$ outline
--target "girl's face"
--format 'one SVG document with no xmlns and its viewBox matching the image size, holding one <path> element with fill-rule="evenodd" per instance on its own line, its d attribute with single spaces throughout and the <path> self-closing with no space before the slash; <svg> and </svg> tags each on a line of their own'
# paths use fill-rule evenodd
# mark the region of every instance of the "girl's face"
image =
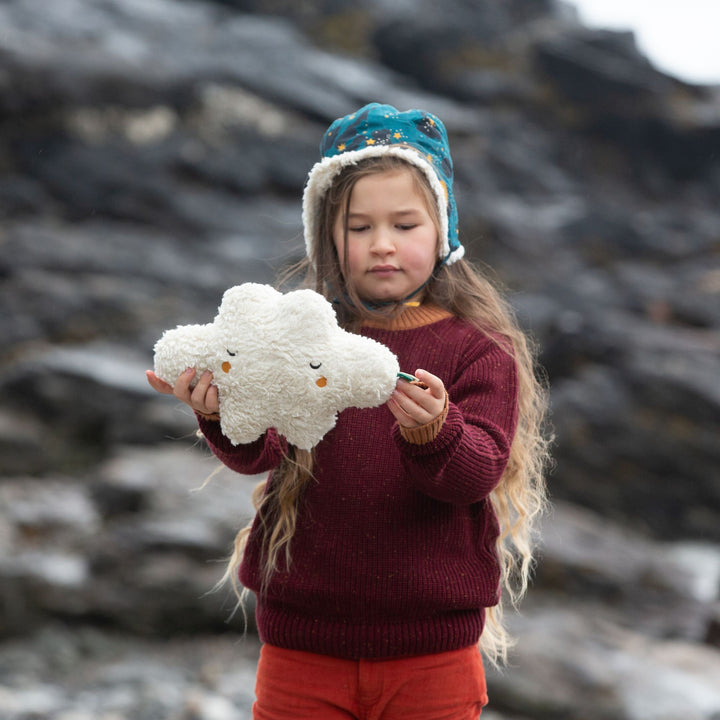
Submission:
<svg viewBox="0 0 720 720">
<path fill-rule="evenodd" d="M 345 241 L 345 216 L 340 212 L 334 226 L 333 238 L 346 283 L 353 286 L 364 301 L 396 301 L 405 299 L 427 281 L 433 271 L 437 260 L 438 232 L 410 170 L 398 170 L 374 174 L 360 178 L 355 184 L 350 197 L 347 221 L 347 245 Z"/>
</svg>

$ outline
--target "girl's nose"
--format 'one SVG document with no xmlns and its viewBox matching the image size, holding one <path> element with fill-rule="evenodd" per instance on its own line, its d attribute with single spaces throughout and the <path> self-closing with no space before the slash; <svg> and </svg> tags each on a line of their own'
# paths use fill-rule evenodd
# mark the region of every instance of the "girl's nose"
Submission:
<svg viewBox="0 0 720 720">
<path fill-rule="evenodd" d="M 374 231 L 370 248 L 371 252 L 384 255 L 394 252 L 395 246 L 389 230 L 383 228 L 379 228 Z"/>
</svg>

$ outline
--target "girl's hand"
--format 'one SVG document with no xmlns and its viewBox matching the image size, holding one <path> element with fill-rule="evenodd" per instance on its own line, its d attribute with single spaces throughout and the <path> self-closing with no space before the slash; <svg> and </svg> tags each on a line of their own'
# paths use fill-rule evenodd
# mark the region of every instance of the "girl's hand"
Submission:
<svg viewBox="0 0 720 720">
<path fill-rule="evenodd" d="M 205 371 L 200 377 L 196 385 L 191 388 L 191 383 L 196 374 L 195 368 L 189 368 L 180 375 L 174 386 L 157 377 L 153 371 L 146 371 L 146 376 L 151 387 L 161 394 L 171 394 L 186 404 L 194 411 L 204 415 L 213 415 L 219 413 L 219 404 L 217 387 L 211 384 L 213 377 L 211 371 Z"/>
<path fill-rule="evenodd" d="M 436 376 L 419 368 L 414 375 L 428 387 L 423 387 L 403 380 L 399 381 L 387 405 L 394 417 L 401 426 L 410 428 L 423 426 L 431 422 L 441 415 L 445 407 L 446 393 L 443 382 Z"/>
</svg>

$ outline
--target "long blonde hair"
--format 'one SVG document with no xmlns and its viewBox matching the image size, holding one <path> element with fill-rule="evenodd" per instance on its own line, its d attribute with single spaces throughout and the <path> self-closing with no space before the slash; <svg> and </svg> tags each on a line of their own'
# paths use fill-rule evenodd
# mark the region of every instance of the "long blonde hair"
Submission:
<svg viewBox="0 0 720 720">
<path fill-rule="evenodd" d="M 537 521 L 547 505 L 545 471 L 549 461 L 549 437 L 546 431 L 547 383 L 536 365 L 535 349 L 519 325 L 512 309 L 494 284 L 479 268 L 461 259 L 450 265 L 440 264 L 424 289 L 424 301 L 434 303 L 489 335 L 513 356 L 517 367 L 518 387 L 518 420 L 506 470 L 490 498 L 501 528 L 497 544 L 502 586 L 511 605 L 515 607 L 526 592 L 533 571 Z M 369 175 L 402 170 L 411 172 L 418 189 L 424 196 L 428 210 L 439 228 L 438 210 L 431 190 L 422 172 L 399 158 L 387 156 L 366 159 L 341 171 L 325 197 L 318 212 L 319 241 L 314 244 L 314 256 L 306 258 L 281 278 L 287 282 L 302 272 L 304 283 L 337 303 L 339 323 L 347 329 L 358 331 L 364 318 L 381 313 L 392 316 L 403 311 L 401 302 L 370 310 L 360 301 L 354 289 L 345 283 L 346 268 L 341 267 L 333 239 L 333 232 L 339 212 L 347 216 L 352 189 L 358 180 Z M 289 455 L 273 473 L 271 483 L 261 482 L 254 494 L 257 516 L 265 531 L 263 553 L 265 581 L 282 565 L 287 568 L 291 562 L 290 547 L 303 487 L 312 477 L 312 455 L 290 447 Z M 487 611 L 481 645 L 484 655 L 494 664 L 504 664 L 513 641 L 503 623 L 503 601 Z M 250 528 L 250 524 L 238 534 L 233 555 L 224 578 L 235 582 Z"/>
</svg>

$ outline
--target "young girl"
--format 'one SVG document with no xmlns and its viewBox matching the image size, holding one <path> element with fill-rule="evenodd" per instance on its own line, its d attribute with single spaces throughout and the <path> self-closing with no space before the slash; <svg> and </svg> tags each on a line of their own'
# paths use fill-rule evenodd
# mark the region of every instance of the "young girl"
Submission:
<svg viewBox="0 0 720 720">
<path fill-rule="evenodd" d="M 332 123 L 321 143 L 322 160 L 311 169 L 304 194 L 303 215 L 307 255 L 303 264 L 308 285 L 334 302 L 341 325 L 387 345 L 420 383 L 401 381 L 385 407 L 346 410 L 311 454 L 292 447 L 272 429 L 253 444 L 234 446 L 219 431 L 217 390 L 206 372 L 192 388 L 193 370 L 186 372 L 172 388 L 149 373 L 150 382 L 159 392 L 171 392 L 195 410 L 209 447 L 229 467 L 243 474 L 271 472 L 255 494 L 257 513 L 252 525 L 239 534 L 227 576 L 257 594 L 257 623 L 263 646 L 258 667 L 254 718 L 477 718 L 488 699 L 479 645 L 493 663 L 505 660 L 510 641 L 502 625 L 501 587 L 513 605 L 525 592 L 532 564 L 533 522 L 545 503 L 543 472 L 548 447 L 541 431 L 546 395 L 535 377 L 532 353 L 510 310 L 490 284 L 463 259 L 464 249 L 458 240 L 451 160 L 445 129 L 437 117 L 415 109 L 405 112 L 374 103 Z"/>
</svg>

